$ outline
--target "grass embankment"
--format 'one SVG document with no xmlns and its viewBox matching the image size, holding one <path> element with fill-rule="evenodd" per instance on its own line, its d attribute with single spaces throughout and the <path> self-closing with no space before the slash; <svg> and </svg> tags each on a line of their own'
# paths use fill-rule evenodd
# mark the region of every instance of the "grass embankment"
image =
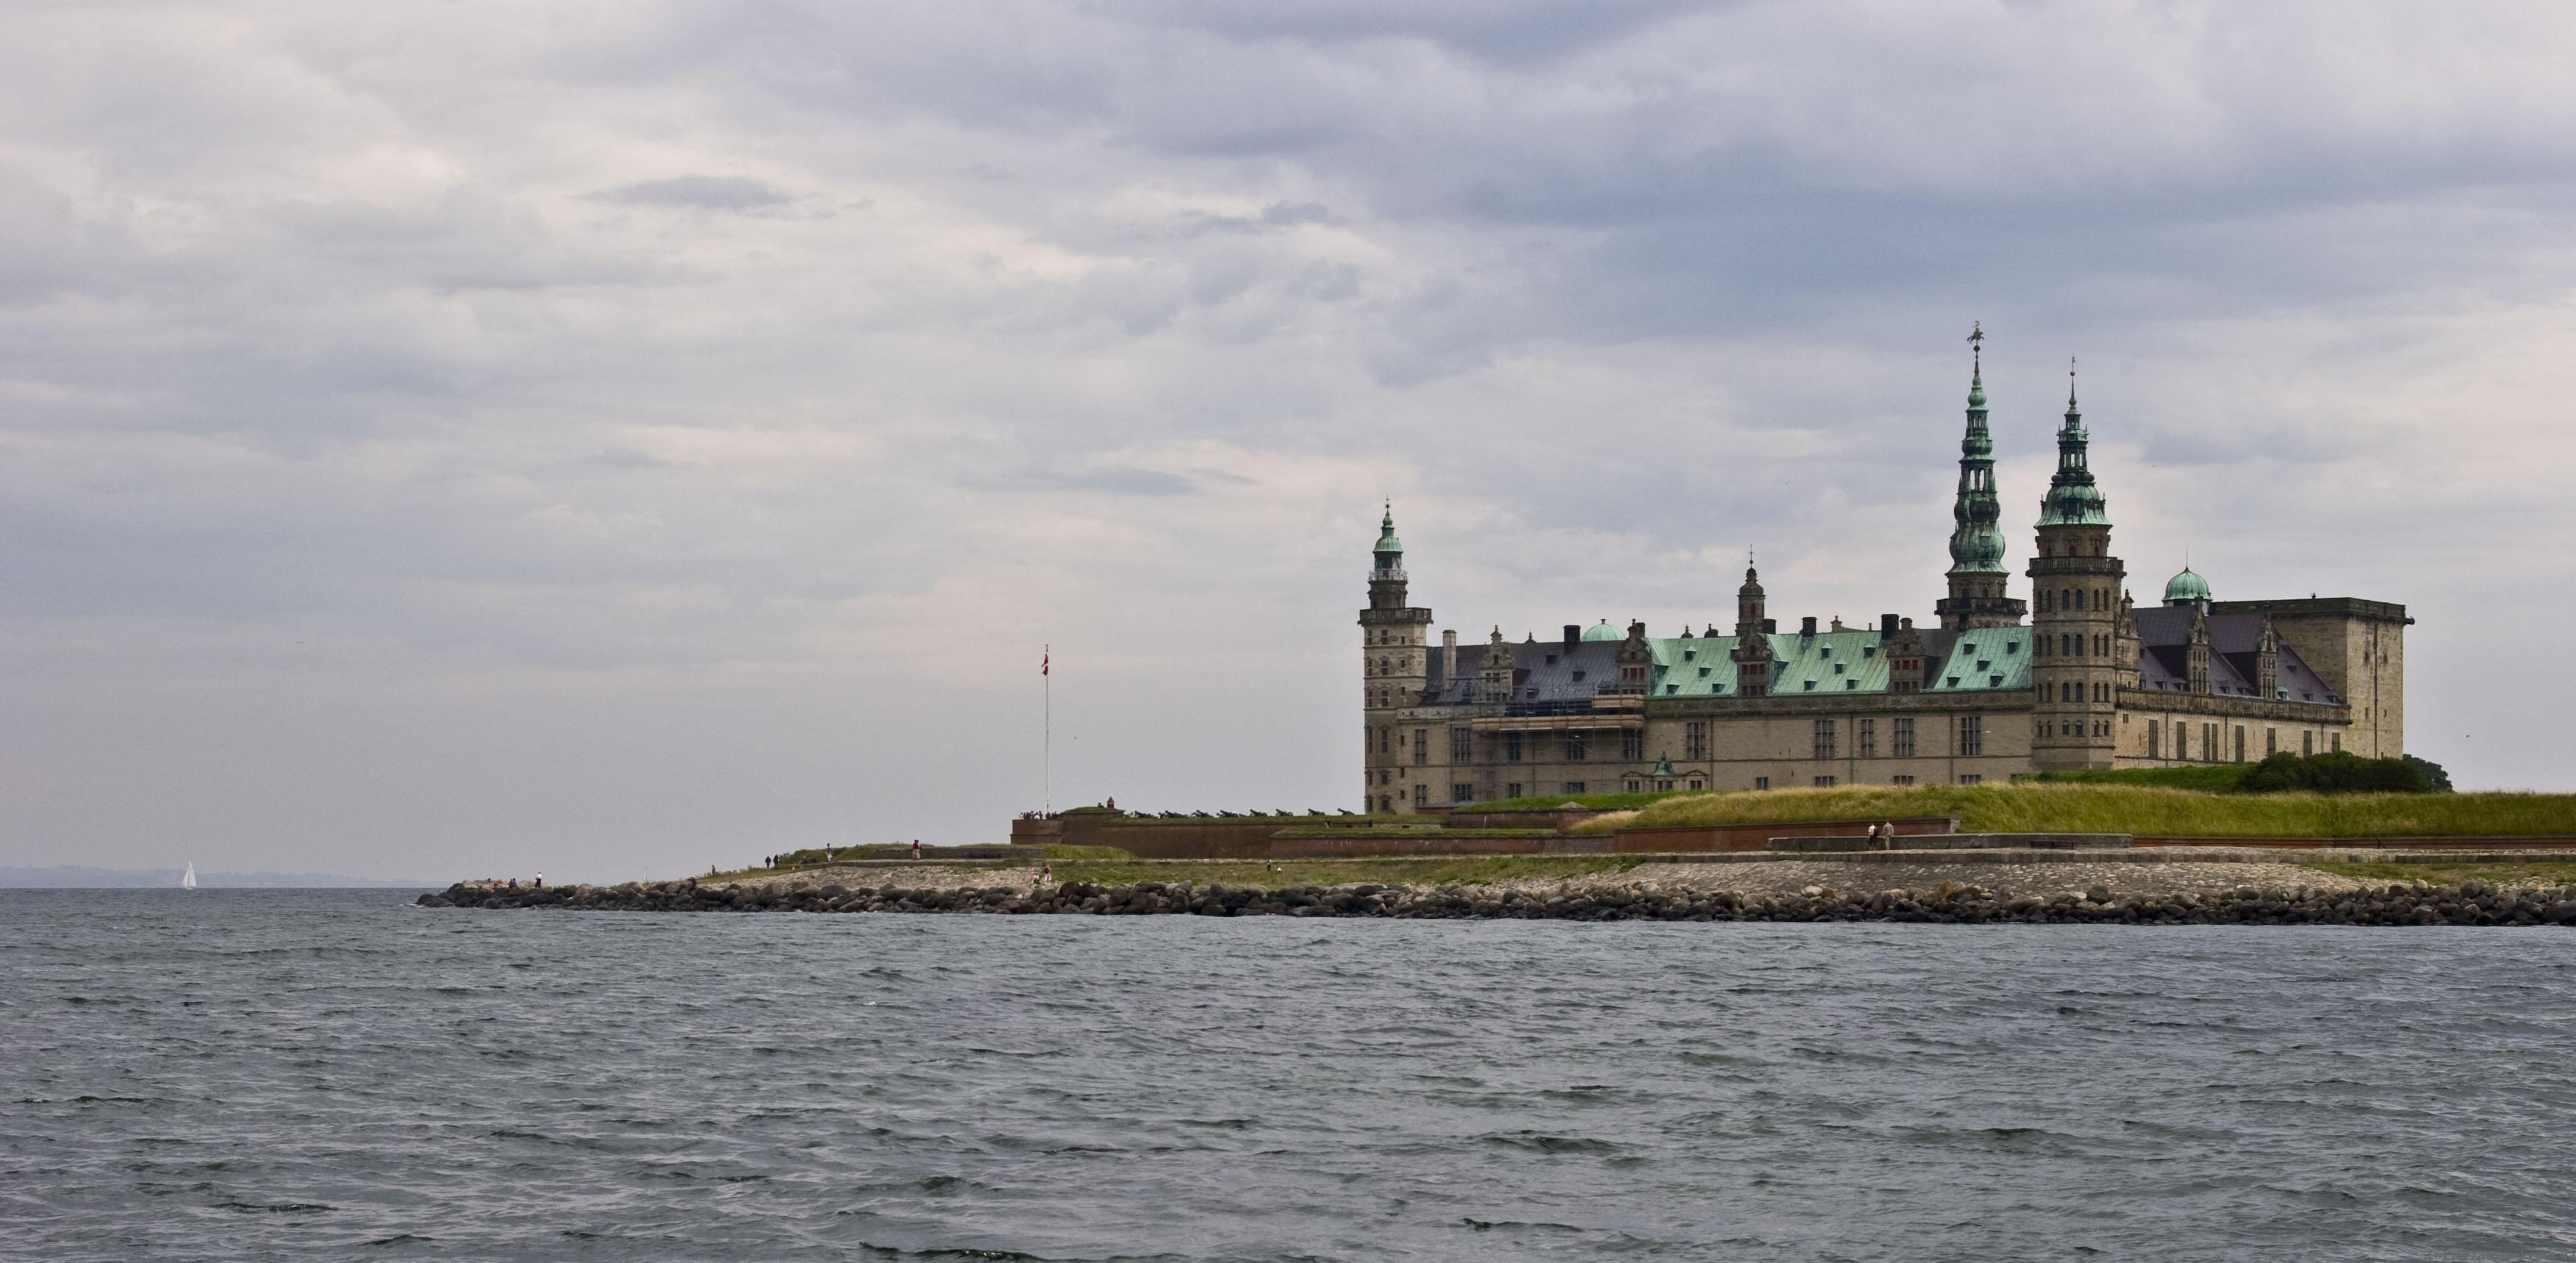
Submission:
<svg viewBox="0 0 2576 1263">
<path fill-rule="evenodd" d="M 2314 861 L 2299 865 L 2303 867 L 2342 877 L 2404 883 L 2419 879 L 2433 885 L 2456 885 L 2471 880 L 2503 885 L 2576 885 L 2576 861 L 2521 861 L 2471 864 Z"/>
<path fill-rule="evenodd" d="M 1457 810 L 1463 812 L 1554 809 L 1569 804 L 1600 810 L 1622 810 L 1640 808 L 1656 802 L 1682 795 L 1688 791 L 1652 792 L 1533 796 L 1476 802 L 1459 806 Z"/>
<path fill-rule="evenodd" d="M 2021 783 L 1997 786 L 1851 787 L 1726 792 L 1677 797 L 1646 807 L 1628 823 L 1640 827 L 1955 816 L 1968 832 L 2077 832 L 2189 837 L 2312 837 L 2321 838 L 2576 835 L 2576 796 L 2517 793 L 2375 794 L 2214 794 L 2181 789 L 2109 784 Z"/>
<path fill-rule="evenodd" d="M 1563 878 L 1630 869 L 1642 862 L 1634 857 L 1513 855 L 1470 857 L 1373 857 L 1326 860 L 1142 862 L 1077 861 L 1054 864 L 1055 879 L 1114 885 L 1145 881 L 1211 883 L 1269 888 L 1373 882 L 1388 885 L 1428 886 L 1485 883 L 1522 878 Z"/>
</svg>

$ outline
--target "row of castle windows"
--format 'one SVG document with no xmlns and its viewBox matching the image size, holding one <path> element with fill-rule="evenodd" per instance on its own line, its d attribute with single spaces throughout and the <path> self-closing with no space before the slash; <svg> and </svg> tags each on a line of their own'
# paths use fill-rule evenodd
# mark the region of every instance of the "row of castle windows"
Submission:
<svg viewBox="0 0 2576 1263">
<path fill-rule="evenodd" d="M 2199 761 L 2218 762 L 2221 738 L 2220 724 L 2202 723 Z M 2174 760 L 2192 761 L 2190 729 L 2182 720 L 2170 723 Z M 2145 725 L 2146 753 L 2149 758 L 2164 758 L 2161 748 L 2164 724 L 2156 720 L 2148 720 Z M 2247 734 L 2244 726 L 2232 726 L 2233 761 L 2244 762 L 2247 756 Z M 2301 755 L 2312 756 L 2317 752 L 2317 732 L 2304 730 L 2301 734 Z M 2280 752 L 2278 729 L 2265 727 L 2264 741 L 2266 755 Z M 2326 734 L 2328 752 L 2339 752 L 2343 749 L 2340 732 Z"/>
<path fill-rule="evenodd" d="M 2086 634 L 2062 633 L 2056 639 L 2056 655 L 2074 657 L 2096 656 L 2101 657 L 2111 656 L 2111 636 L 2107 634 Z M 2049 656 L 2050 640 L 2044 635 L 2036 638 L 2034 644 L 2039 656 Z"/>
<path fill-rule="evenodd" d="M 2043 589 L 2038 591 L 2040 613 L 2061 611 L 2078 612 L 2085 610 L 2088 603 L 2092 611 L 2107 612 L 2110 608 L 2111 597 L 2109 588 L 2078 589 L 2074 588 L 2062 588 L 2053 593 Z"/>
<path fill-rule="evenodd" d="M 2088 686 L 2077 682 L 2062 682 L 2057 687 L 2057 700 L 2065 704 L 2089 700 L 2095 702 L 2109 702 L 2114 700 L 2112 694 L 2113 685 L 2106 683 L 2095 683 Z M 2049 693 L 2049 685 L 2043 682 L 2036 686 L 2040 700 L 2046 701 Z"/>
</svg>

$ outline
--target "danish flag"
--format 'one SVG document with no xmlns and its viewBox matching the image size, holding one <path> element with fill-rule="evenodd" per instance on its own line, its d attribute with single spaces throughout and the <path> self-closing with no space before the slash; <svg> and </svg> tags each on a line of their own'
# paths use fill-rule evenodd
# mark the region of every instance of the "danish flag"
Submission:
<svg viewBox="0 0 2576 1263">
<path fill-rule="evenodd" d="M 1051 650 L 1042 649 L 1041 675 L 1046 676 L 1050 675 Z"/>
</svg>

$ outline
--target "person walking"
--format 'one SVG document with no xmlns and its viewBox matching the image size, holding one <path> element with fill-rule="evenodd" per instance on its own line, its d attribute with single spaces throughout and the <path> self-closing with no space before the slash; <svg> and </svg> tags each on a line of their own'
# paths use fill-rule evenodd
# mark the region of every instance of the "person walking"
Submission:
<svg viewBox="0 0 2576 1263">
<path fill-rule="evenodd" d="M 1888 849 L 1892 849 L 1895 836 L 1895 831 L 1892 821 L 1881 824 L 1883 845 Z"/>
<path fill-rule="evenodd" d="M 922 850 L 920 841 L 917 838 L 912 841 L 910 849 L 910 855 L 913 860 L 917 861 L 922 858 Z"/>
<path fill-rule="evenodd" d="M 544 880 L 543 873 L 540 871 L 534 875 L 534 888 L 540 890 L 544 889 Z"/>
</svg>

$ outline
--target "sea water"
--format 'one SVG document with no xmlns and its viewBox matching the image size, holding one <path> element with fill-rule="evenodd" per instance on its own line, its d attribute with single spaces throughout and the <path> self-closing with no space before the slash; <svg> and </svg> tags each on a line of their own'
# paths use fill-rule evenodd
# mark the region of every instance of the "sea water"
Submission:
<svg viewBox="0 0 2576 1263">
<path fill-rule="evenodd" d="M 0 1255 L 61 1260 L 340 1258 L 1278 1260 L 1609 1258 L 1836 1260 L 2520 1259 L 2576 1256 L 2576 934 L 2564 930 L 1692 924 L 960 916 L 670 915 L 416 910 L 394 892 L 0 892 Z"/>
</svg>

